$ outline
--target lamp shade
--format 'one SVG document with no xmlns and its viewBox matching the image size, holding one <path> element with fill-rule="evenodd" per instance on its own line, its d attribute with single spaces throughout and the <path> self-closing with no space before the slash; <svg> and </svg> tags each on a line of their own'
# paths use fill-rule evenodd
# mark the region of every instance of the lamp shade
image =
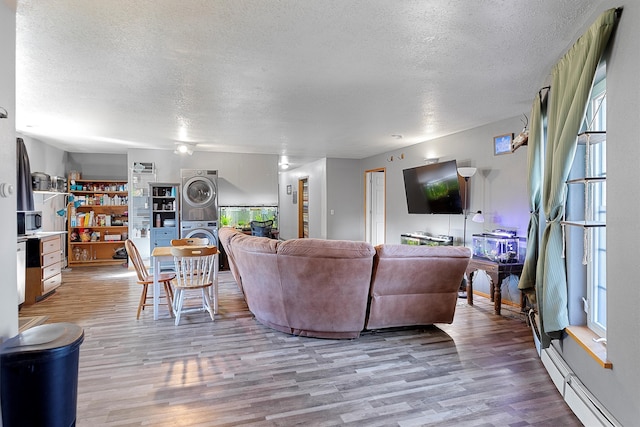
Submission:
<svg viewBox="0 0 640 427">
<path fill-rule="evenodd" d="M 463 177 L 463 178 L 467 178 L 471 177 L 476 173 L 477 169 L 478 168 L 472 167 L 461 167 L 457 169 L 459 175 Z"/>
<path fill-rule="evenodd" d="M 480 223 L 484 223 L 484 217 L 481 211 L 478 211 L 473 215 L 472 220 L 473 222 Z"/>
</svg>

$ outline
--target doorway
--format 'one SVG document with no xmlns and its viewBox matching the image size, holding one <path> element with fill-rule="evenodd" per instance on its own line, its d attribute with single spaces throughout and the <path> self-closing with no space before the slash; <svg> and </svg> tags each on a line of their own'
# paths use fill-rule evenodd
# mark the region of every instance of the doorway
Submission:
<svg viewBox="0 0 640 427">
<path fill-rule="evenodd" d="M 298 238 L 309 238 L 309 187 L 308 178 L 303 178 L 298 180 Z"/>
<path fill-rule="evenodd" d="M 375 246 L 381 244 L 385 243 L 386 221 L 386 172 L 385 168 L 382 168 L 365 171 L 365 240 Z"/>
</svg>

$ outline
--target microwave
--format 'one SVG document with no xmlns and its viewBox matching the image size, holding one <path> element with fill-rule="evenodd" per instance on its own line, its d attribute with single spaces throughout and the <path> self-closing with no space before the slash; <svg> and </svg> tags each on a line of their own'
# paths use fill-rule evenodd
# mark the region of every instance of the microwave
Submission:
<svg viewBox="0 0 640 427">
<path fill-rule="evenodd" d="M 25 235 L 34 234 L 41 231 L 42 225 L 42 211 L 17 211 L 17 235 Z"/>
</svg>

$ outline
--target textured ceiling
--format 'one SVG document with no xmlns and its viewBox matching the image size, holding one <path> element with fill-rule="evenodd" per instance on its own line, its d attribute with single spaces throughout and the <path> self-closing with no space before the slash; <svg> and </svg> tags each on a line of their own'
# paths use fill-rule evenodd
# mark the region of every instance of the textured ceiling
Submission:
<svg viewBox="0 0 640 427">
<path fill-rule="evenodd" d="M 313 0 L 247 0 L 19 0 L 17 12 L 17 131 L 71 152 L 125 153 L 128 148 L 174 149 L 176 140 L 196 143 L 195 150 L 279 154 L 309 157 L 363 158 L 528 112 L 534 95 L 547 78 L 549 71 L 586 25 L 606 8 L 605 1 L 573 0 L 458 1 L 454 0 Z"/>
</svg>

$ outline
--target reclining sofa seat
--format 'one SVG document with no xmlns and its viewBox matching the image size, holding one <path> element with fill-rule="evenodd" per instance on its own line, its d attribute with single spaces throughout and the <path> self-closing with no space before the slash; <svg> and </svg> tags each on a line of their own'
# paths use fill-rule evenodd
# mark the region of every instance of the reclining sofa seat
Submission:
<svg viewBox="0 0 640 427">
<path fill-rule="evenodd" d="M 384 244 L 377 246 L 370 291 L 370 307 L 365 329 L 374 329 L 414 325 L 428 325 L 436 323 L 452 323 L 458 298 L 458 291 L 471 256 L 471 249 L 459 246 L 430 246 L 390 245 Z"/>
</svg>

